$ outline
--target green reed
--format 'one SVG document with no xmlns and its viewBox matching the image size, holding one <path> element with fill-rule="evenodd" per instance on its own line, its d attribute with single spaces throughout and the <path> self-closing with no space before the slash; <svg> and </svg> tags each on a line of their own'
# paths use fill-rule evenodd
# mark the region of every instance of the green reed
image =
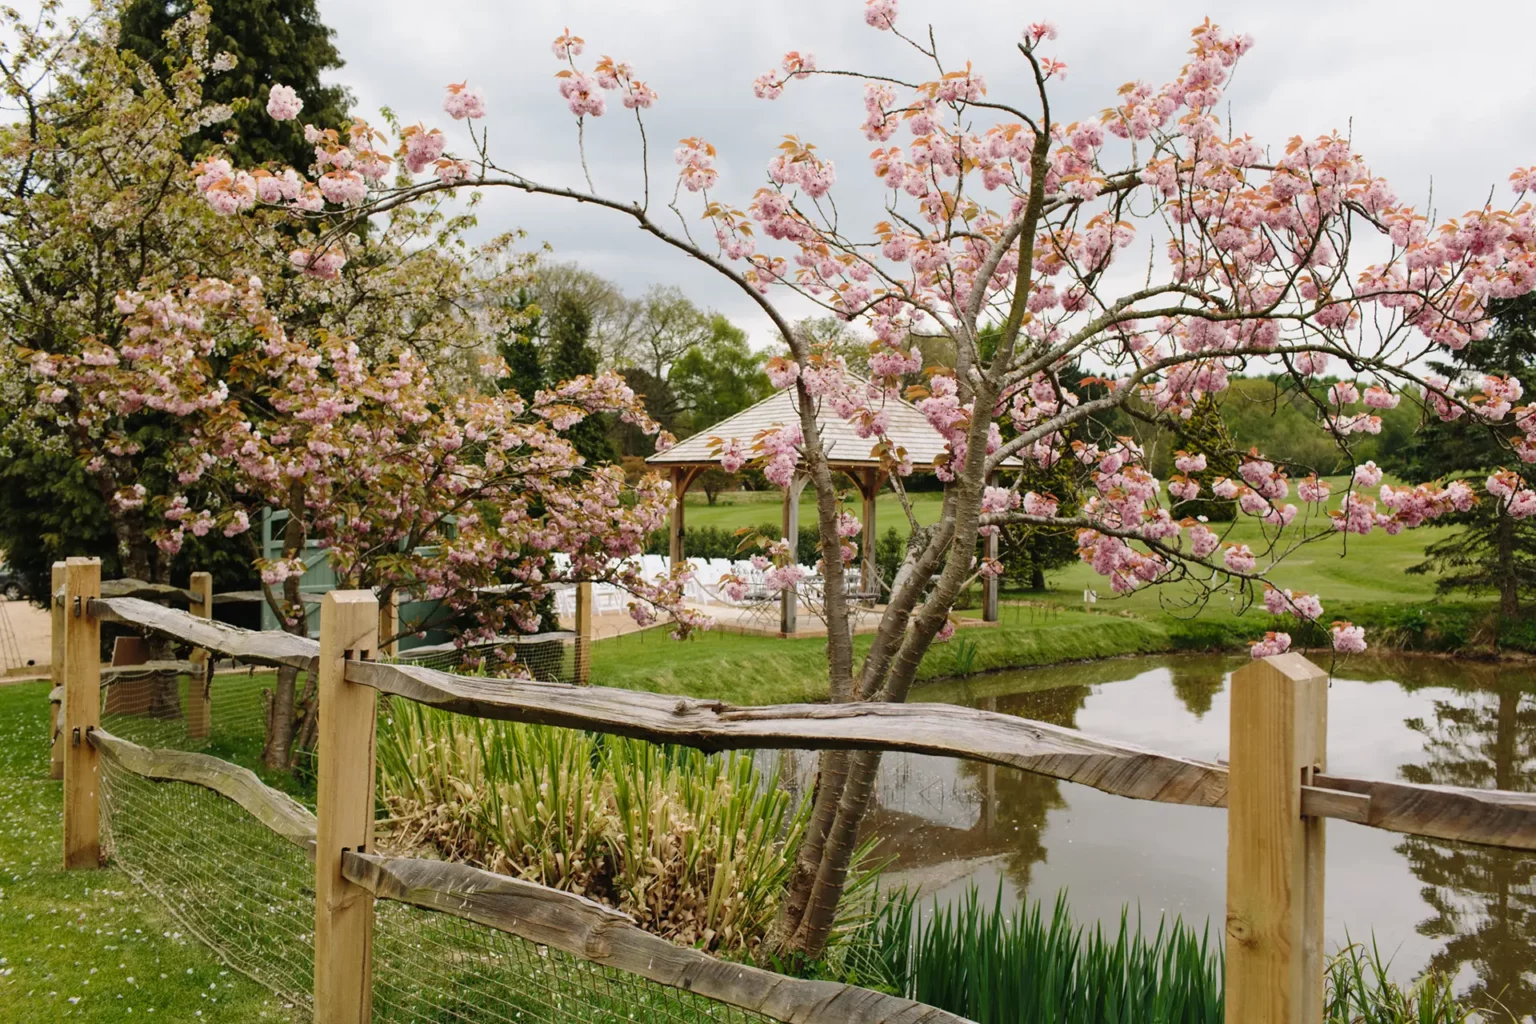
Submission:
<svg viewBox="0 0 1536 1024">
<path fill-rule="evenodd" d="M 1207 927 L 1198 929 L 1179 920 L 1161 920 L 1150 936 L 1125 908 L 1117 929 L 1074 925 L 1064 893 L 1059 893 L 1049 914 L 1039 901 L 1004 911 L 1001 886 L 994 902 L 984 902 L 974 884 L 960 901 L 921 913 L 915 896 L 902 889 L 874 901 L 866 923 L 826 969 L 837 979 L 897 992 L 985 1024 L 1048 1021 L 1069 1024 L 1222 1024 L 1224 952 Z M 1447 976 L 1431 971 L 1406 987 L 1392 981 L 1379 950 L 1350 943 L 1328 961 L 1324 1018 L 1327 1024 L 1463 1024 L 1496 1019 L 1458 1002 Z"/>
</svg>

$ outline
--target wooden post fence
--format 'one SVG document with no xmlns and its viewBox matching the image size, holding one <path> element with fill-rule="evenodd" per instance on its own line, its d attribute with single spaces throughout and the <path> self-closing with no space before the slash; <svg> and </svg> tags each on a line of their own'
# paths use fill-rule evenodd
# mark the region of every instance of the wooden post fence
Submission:
<svg viewBox="0 0 1536 1024">
<path fill-rule="evenodd" d="M 98 754 L 89 741 L 89 732 L 100 725 L 100 621 L 90 613 L 90 601 L 101 594 L 101 562 L 94 558 L 68 558 L 65 564 L 64 730 L 60 739 L 64 746 L 63 780 L 64 784 L 63 859 L 65 869 L 100 867 L 100 844 L 99 815 L 100 773 Z"/>
<path fill-rule="evenodd" d="M 372 852 L 375 781 L 376 690 L 345 681 L 346 662 L 371 660 L 377 650 L 380 604 L 371 591 L 332 591 L 322 600 L 318 684 L 317 840 L 315 862 L 314 1000 L 316 1024 L 367 1024 L 371 1015 L 371 956 L 374 895 L 343 876 L 342 864 L 345 851 Z"/>
<path fill-rule="evenodd" d="M 211 730 L 210 694 L 214 656 L 212 652 L 198 648 L 191 653 L 190 660 L 201 667 L 201 671 L 192 675 L 188 683 L 187 730 L 190 739 L 207 739 Z M 190 575 L 189 589 L 194 596 L 200 596 L 202 600 L 189 602 L 189 613 L 200 618 L 211 619 L 213 612 L 213 578 L 209 572 L 195 572 Z"/>
<path fill-rule="evenodd" d="M 392 589 L 387 600 L 380 603 L 378 621 L 378 652 L 381 657 L 393 657 L 398 654 L 398 635 L 400 631 L 399 609 L 400 605 L 400 590 Z"/>
<path fill-rule="evenodd" d="M 574 682 L 578 685 L 589 685 L 591 674 L 591 656 L 593 633 L 593 585 L 589 580 L 576 584 L 575 605 L 575 627 L 576 635 L 574 655 Z"/>
<path fill-rule="evenodd" d="M 61 780 L 64 776 L 64 715 L 62 695 L 65 682 L 66 621 L 65 616 L 66 601 L 61 592 L 65 588 L 66 562 L 59 561 L 52 564 L 50 595 L 51 617 L 51 642 L 50 677 L 53 685 L 50 697 L 50 727 L 52 731 L 50 778 Z"/>
<path fill-rule="evenodd" d="M 1325 769 L 1328 674 L 1298 654 L 1288 653 L 1253 662 L 1233 674 L 1231 687 L 1226 936 L 1226 1020 L 1231 1024 L 1318 1024 L 1322 1020 L 1323 978 L 1324 819 L 1302 816 L 1302 789 Z"/>
</svg>

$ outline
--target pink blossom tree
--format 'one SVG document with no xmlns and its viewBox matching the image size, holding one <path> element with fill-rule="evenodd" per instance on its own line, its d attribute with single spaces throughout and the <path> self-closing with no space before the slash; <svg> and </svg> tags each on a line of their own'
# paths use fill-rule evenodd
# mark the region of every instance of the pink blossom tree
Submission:
<svg viewBox="0 0 1536 1024">
<path fill-rule="evenodd" d="M 335 220 L 297 223 L 270 205 L 232 223 L 196 189 L 220 169 L 217 160 L 192 173 L 180 151 L 183 137 L 229 112 L 205 103 L 200 86 L 236 61 L 207 47 L 208 9 L 194 8 L 169 37 L 170 87 L 117 47 L 113 7 L 106 3 L 82 20 L 29 27 L 12 11 L 0 78 L 25 115 L 6 131 L 0 153 L 0 299 L 13 327 L 12 344 L 0 351 L 0 441 L 8 454 L 33 448 L 53 453 L 99 490 L 128 574 L 169 583 L 171 564 L 190 540 L 202 539 L 254 562 L 268 603 L 290 631 L 305 633 L 308 625 L 299 584 L 306 544 L 322 546 L 343 583 L 438 600 L 467 640 L 540 627 L 538 610 L 552 582 L 598 579 L 626 586 L 642 619 L 677 607 L 680 583 L 643 579 L 623 562 L 665 518 L 665 486 L 654 477 L 628 487 L 618 469 L 584 465 L 565 435 L 592 412 L 610 413 L 652 434 L 657 428 L 617 376 L 584 377 L 527 397 L 499 390 L 485 361 L 497 335 L 517 322 L 509 298 L 528 282 L 533 257 L 516 249 L 516 233 L 469 246 L 473 215 L 420 204 L 345 236 L 346 266 L 325 232 Z M 265 763 L 283 768 L 313 725 L 314 704 L 284 669 L 268 696 Z M 371 132 L 324 131 L 316 139 L 336 160 L 374 169 Z M 279 171 L 252 174 L 257 193 L 323 209 L 319 190 Z M 263 559 L 253 529 L 268 510 L 288 512 L 280 557 Z M 174 678 L 157 685 L 154 713 L 179 714 Z M 271 115 L 292 116 L 301 102 L 291 90 L 272 91 Z M 679 611 L 680 631 L 695 620 Z"/>
<path fill-rule="evenodd" d="M 864 104 L 849 120 L 875 148 L 860 191 L 880 190 L 885 214 L 868 232 L 854 233 L 833 206 L 840 170 L 808 140 L 789 137 L 734 206 L 723 198 L 717 151 L 703 134 L 681 140 L 669 202 L 654 199 L 643 115 L 659 97 L 626 61 L 583 59 L 584 40 L 567 32 L 554 42 L 558 91 L 576 121 L 578 141 L 616 104 L 635 119 L 646 185 L 638 197 L 607 196 L 594 188 L 583 149 L 580 183 L 541 182 L 496 161 L 476 126 L 487 100 L 469 83 L 450 86 L 442 109 L 468 126 L 472 149 L 453 154 L 439 128 L 407 127 L 398 145 L 406 174 L 387 181 L 373 150 L 315 134 L 314 176 L 211 167 L 199 184 L 210 205 L 231 212 L 268 202 L 307 216 L 373 217 L 464 186 L 520 190 L 605 207 L 734 283 L 774 322 L 786 350 L 769 367 L 776 385 L 795 388 L 799 417 L 752 438 L 719 438 L 720 452 L 736 465 L 754 459 L 780 485 L 803 473 L 815 488 L 827 625 L 829 694 L 833 701 L 904 700 L 926 651 L 952 631 L 951 609 L 964 587 L 999 568 L 976 557 L 977 539 L 1010 524 L 1076 530 L 1080 556 L 1122 593 L 1173 580 L 1262 600 L 1268 610 L 1321 622 L 1321 599 L 1284 589 L 1282 556 L 1315 538 L 1411 528 L 1474 499 L 1464 485 L 1392 487 L 1367 463 L 1335 494 L 1316 474 L 1298 482 L 1265 454 L 1220 447 L 1182 453 L 1176 476 L 1158 481 L 1138 445 L 1103 428 L 1111 413 L 1176 426 L 1242 371 L 1277 372 L 1303 390 L 1332 371 L 1344 376 L 1317 404 L 1316 425 L 1346 452 L 1405 396 L 1435 416 L 1518 424 L 1510 457 L 1536 460 L 1536 414 L 1508 378 L 1450 381 L 1423 372 L 1425 355 L 1478 343 L 1488 330 L 1485 303 L 1536 287 L 1536 168 L 1510 175 L 1516 203 L 1436 224 L 1396 195 L 1341 135 L 1288 139 L 1276 149 L 1219 121 L 1224 92 L 1250 41 L 1207 22 L 1194 29 L 1188 62 L 1164 83 L 1128 82 L 1102 111 L 1062 116 L 1052 95 L 1067 66 L 1050 51 L 1057 30 L 1044 23 L 1025 28 L 1017 47 L 1034 89 L 1025 97 L 996 97 L 977 69 L 940 56 L 932 32 L 904 33 L 896 0 L 865 0 L 864 20 L 911 50 L 915 72 L 905 78 L 821 66 L 811 54 L 794 52 L 750 86 L 765 101 L 820 76 L 861 82 Z M 816 424 L 823 408 L 849 420 L 886 466 L 898 497 L 912 461 L 885 433 L 885 411 L 906 376 L 926 369 L 928 383 L 907 392 L 947 444 L 932 468 L 947 483 L 938 526 L 917 531 L 866 655 L 854 658 L 847 577 L 859 530 L 843 507 Z M 776 954 L 815 956 L 824 948 L 874 782 L 877 753 L 824 753 L 811 819 L 769 948 Z M 780 298 L 793 296 L 864 327 L 870 353 L 863 367 L 796 330 Z M 1087 498 L 1077 509 L 1025 488 L 1006 470 L 1015 456 L 1043 467 L 1077 466 Z M 1239 544 L 1180 508 L 1208 491 L 1262 524 L 1264 544 Z M 293 259 L 306 273 L 324 276 L 346 255 L 339 227 Z M 1344 621 L 1328 629 L 1339 652 L 1363 650 L 1363 631 Z M 1256 657 L 1288 649 L 1292 638 L 1278 628 L 1253 647 Z M 940 339 L 952 359 L 924 367 L 923 340 Z M 689 203 L 702 226 L 668 227 L 660 206 L 681 215 Z M 1505 496 L 1513 515 L 1536 510 L 1524 491 Z M 1093 374 L 1097 389 L 1083 398 L 1069 374 Z M 799 572 L 777 551 L 783 586 Z"/>
<path fill-rule="evenodd" d="M 541 628 L 538 606 L 554 583 L 590 580 L 615 582 L 634 593 L 633 613 L 644 622 L 670 613 L 682 633 L 699 621 L 681 605 L 681 579 L 645 579 L 629 560 L 668 516 L 666 484 L 653 474 L 630 488 L 618 466 L 588 467 L 563 433 L 594 413 L 611 413 L 652 434 L 658 429 L 617 374 L 577 378 L 525 400 L 512 392 L 465 392 L 441 385 L 408 349 L 389 361 L 369 362 L 349 338 L 292 336 L 269 307 L 259 279 L 235 284 L 212 278 L 154 296 L 125 292 L 116 300 L 128 330 L 118 346 L 88 345 L 79 356 L 37 353 L 32 360 L 43 406 L 68 403 L 70 427 L 97 439 L 102 450 L 157 458 L 177 482 L 161 494 L 130 484 L 113 497 L 122 506 L 143 507 L 158 525 L 149 534 L 162 550 L 174 554 L 189 536 L 245 534 L 263 509 L 283 508 L 326 553 L 342 587 L 376 587 L 384 601 L 399 590 L 473 619 L 462 640 L 489 639 L 508 629 L 529 633 Z M 290 688 L 277 694 L 269 711 L 267 760 L 273 768 L 284 764 L 312 721 L 312 707 Z M 280 600 L 272 589 L 296 582 L 306 569 L 301 550 L 258 562 L 263 585 L 291 626 L 303 624 L 304 606 L 289 586 Z M 147 413 L 167 417 L 177 425 L 153 453 L 131 436 L 133 422 Z"/>
</svg>

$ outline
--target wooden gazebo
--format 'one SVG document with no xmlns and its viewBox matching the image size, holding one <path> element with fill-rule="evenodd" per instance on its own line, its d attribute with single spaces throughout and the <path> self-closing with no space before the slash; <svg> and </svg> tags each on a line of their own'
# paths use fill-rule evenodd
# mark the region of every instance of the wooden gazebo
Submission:
<svg viewBox="0 0 1536 1024">
<path fill-rule="evenodd" d="M 720 457 L 711 451 L 709 437 L 749 441 L 771 426 L 800 422 L 794 388 L 783 390 L 645 460 L 649 465 L 670 470 L 673 498 L 669 553 L 674 568 L 684 562 L 685 494 L 702 472 L 720 467 Z M 850 423 L 825 408 L 818 413 L 817 424 L 831 468 L 852 477 L 863 498 L 860 591 L 878 596 L 880 585 L 875 556 L 876 526 L 876 498 L 888 477 L 878 458 L 871 455 L 872 440 L 859 437 Z M 914 405 L 898 399 L 885 402 L 889 438 L 908 453 L 917 472 L 932 471 L 933 460 L 945 451 L 945 441 Z M 800 496 L 808 479 L 799 473 L 784 491 L 782 518 L 783 535 L 794 553 L 798 538 Z M 797 595 L 787 590 L 781 600 L 780 633 L 790 636 L 796 632 Z M 986 581 L 983 619 L 997 621 L 998 601 L 997 579 Z M 997 557 L 997 537 L 987 539 L 988 556 Z"/>
</svg>

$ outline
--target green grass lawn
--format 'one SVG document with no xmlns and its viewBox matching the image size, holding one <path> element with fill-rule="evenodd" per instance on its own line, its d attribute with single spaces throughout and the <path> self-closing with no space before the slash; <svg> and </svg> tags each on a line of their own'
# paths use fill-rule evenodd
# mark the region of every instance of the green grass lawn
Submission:
<svg viewBox="0 0 1536 1024">
<path fill-rule="evenodd" d="M 714 527 L 727 530 L 781 523 L 782 514 L 782 491 L 729 492 L 718 495 L 715 506 L 708 505 L 702 492 L 691 490 L 685 498 L 685 525 L 691 528 Z M 896 495 L 888 490 L 881 493 L 876 502 L 876 519 L 878 532 L 883 535 L 888 527 L 895 527 L 903 538 L 910 533 L 910 527 Z M 935 491 L 910 495 L 914 514 L 922 526 L 937 521 L 943 496 Z M 813 525 L 816 521 L 815 493 L 808 487 L 803 493 L 799 513 L 801 525 Z M 860 514 L 860 501 L 855 492 L 850 509 Z"/>
<path fill-rule="evenodd" d="M 1288 629 L 1298 645 L 1326 643 L 1326 634 L 1277 619 L 1226 590 L 1203 604 L 1196 600 L 1203 589 L 1191 581 L 1146 588 L 1121 598 L 1089 566 L 1077 562 L 1050 574 L 1046 593 L 1004 594 L 1006 598 L 1059 608 L 1059 619 L 1028 611 L 1011 620 L 1005 605 L 1003 628 L 963 635 L 954 644 L 937 646 L 922 667 L 921 678 L 931 679 L 993 669 L 1169 649 L 1239 648 L 1268 629 Z M 1282 587 L 1319 594 L 1325 607 L 1324 624 L 1340 617 L 1364 624 L 1375 641 L 1413 649 L 1456 650 L 1489 648 L 1495 639 L 1504 646 L 1536 650 L 1536 638 L 1495 622 L 1489 601 L 1447 601 L 1434 593 L 1434 577 L 1406 572 L 1422 559 L 1425 546 L 1446 535 L 1440 527 L 1406 531 L 1394 537 L 1378 530 L 1364 537 L 1337 533 L 1325 515 L 1315 514 L 1274 536 L 1250 516 L 1212 526 L 1230 542 L 1248 544 L 1261 557 L 1269 547 L 1286 555 L 1270 575 Z M 820 639 L 784 640 L 709 633 L 679 646 L 657 632 L 597 643 L 594 656 L 594 680 L 606 684 L 752 703 L 824 699 L 825 644 Z M 688 526 L 730 529 L 777 521 L 781 491 L 725 493 L 710 507 L 700 493 L 689 494 Z M 893 493 L 879 498 L 878 527 L 894 526 L 905 536 L 908 528 Z M 940 493 L 912 495 L 919 522 L 934 522 L 940 510 Z M 1099 594 L 1093 617 L 1079 613 L 1083 591 L 1090 586 Z M 814 522 L 814 508 L 809 496 L 801 503 L 802 522 Z M 1335 497 L 1343 493 L 1347 480 L 1330 478 Z"/>
<path fill-rule="evenodd" d="M 827 698 L 826 645 L 824 638 L 784 639 L 709 631 L 682 642 L 670 640 L 662 629 L 599 641 L 593 648 L 593 680 L 595 684 L 749 704 L 812 702 Z M 921 665 L 919 679 L 933 679 L 1009 667 L 1022 667 L 1167 650 L 1170 638 L 1157 624 L 1136 619 L 1062 609 L 1013 606 L 1006 608 L 999 627 L 961 629 L 950 643 L 936 645 Z M 855 653 L 862 655 L 872 639 L 868 636 L 855 637 Z"/>
<path fill-rule="evenodd" d="M 270 992 L 225 967 L 120 871 L 113 869 L 65 872 L 61 868 L 61 782 L 48 780 L 47 711 L 48 683 L 30 683 L 0 687 L 0 1022 L 23 1024 L 63 1021 L 120 1022 L 139 1020 L 233 1022 L 290 1021 L 294 1018 Z"/>
<path fill-rule="evenodd" d="M 1248 544 L 1257 554 L 1275 542 L 1279 551 L 1286 550 L 1306 536 L 1323 536 L 1289 551 L 1272 575 L 1279 586 L 1320 594 L 1326 606 L 1435 601 L 1433 576 L 1407 574 L 1406 569 L 1422 560 L 1425 546 L 1444 536 L 1445 530 L 1431 527 L 1406 531 L 1393 538 L 1380 530 L 1363 537 L 1332 532 L 1326 516 L 1315 515 L 1308 521 L 1299 520 L 1274 539 L 1256 519 L 1240 515 L 1235 522 L 1211 524 L 1230 542 Z M 1127 611 L 1141 615 L 1190 614 L 1186 606 L 1198 589 L 1191 585 L 1148 587 L 1126 597 L 1115 597 L 1105 580 L 1083 563 L 1075 563 L 1050 575 L 1050 591 L 1044 599 L 1067 605 L 1079 605 L 1085 586 L 1097 590 L 1101 611 Z M 687 525 L 732 529 L 778 521 L 782 492 L 729 492 L 718 496 L 716 506 L 707 506 L 701 493 L 688 494 Z M 910 531 L 895 495 L 885 491 L 876 502 L 879 531 L 894 525 L 903 537 Z M 911 496 L 919 523 L 933 523 L 939 515 L 942 494 L 922 493 Z M 1202 616 L 1230 618 L 1239 609 L 1224 594 L 1203 609 Z M 815 523 L 814 498 L 808 491 L 801 504 L 801 523 Z M 1344 491 L 1346 477 L 1328 478 L 1336 497 Z"/>
</svg>

